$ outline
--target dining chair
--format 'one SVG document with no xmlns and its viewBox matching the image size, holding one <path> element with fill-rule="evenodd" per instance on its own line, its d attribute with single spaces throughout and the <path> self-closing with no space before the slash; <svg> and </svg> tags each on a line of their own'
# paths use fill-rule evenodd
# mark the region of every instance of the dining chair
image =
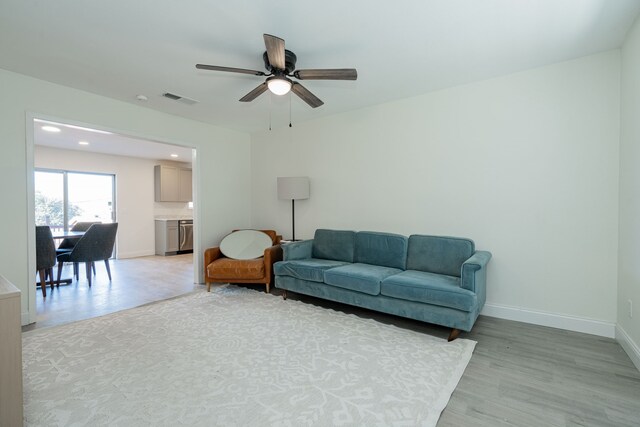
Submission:
<svg viewBox="0 0 640 427">
<path fill-rule="evenodd" d="M 61 253 L 65 251 L 70 251 L 74 247 L 78 240 L 79 239 L 74 239 L 64 238 L 60 243 L 57 248 L 57 252 Z M 70 231 L 80 231 L 85 232 L 94 224 L 98 224 L 102 222 L 98 221 L 96 222 L 77 222 L 71 226 Z"/>
<path fill-rule="evenodd" d="M 53 292 L 54 284 L 53 268 L 56 263 L 56 249 L 51 230 L 49 226 L 36 226 L 36 270 L 39 274 L 40 281 L 43 297 L 46 297 L 47 276 L 49 278 L 51 289 Z M 55 283 L 58 285 L 59 281 Z"/>
<path fill-rule="evenodd" d="M 73 249 L 69 252 L 62 253 L 57 255 L 58 267 L 57 277 L 59 281 L 61 276 L 62 268 L 65 262 L 79 263 L 84 262 L 86 267 L 86 276 L 90 287 L 92 283 L 91 272 L 94 265 L 95 261 L 104 261 L 110 282 L 111 276 L 109 260 L 113 252 L 118 225 L 118 223 L 101 224 L 93 224 L 77 242 Z"/>
<path fill-rule="evenodd" d="M 64 253 L 69 252 L 74 248 L 79 239 L 74 239 L 66 238 L 61 241 L 56 250 L 57 255 Z M 100 221 L 92 222 L 77 222 L 70 227 L 70 231 L 76 231 L 85 232 L 94 224 L 100 224 Z M 73 263 L 73 274 L 77 281 L 79 278 L 79 272 L 78 263 Z M 93 267 L 93 272 L 95 275 L 95 264 Z"/>
</svg>

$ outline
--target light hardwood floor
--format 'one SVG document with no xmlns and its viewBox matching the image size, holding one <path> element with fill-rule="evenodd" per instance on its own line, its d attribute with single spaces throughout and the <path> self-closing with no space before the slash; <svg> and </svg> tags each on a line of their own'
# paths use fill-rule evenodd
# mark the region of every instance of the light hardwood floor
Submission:
<svg viewBox="0 0 640 427">
<path fill-rule="evenodd" d="M 488 427 L 503 426 L 533 427 L 552 426 L 591 426 L 595 427 L 616 426 L 640 427 L 640 374 L 619 344 L 613 339 L 483 316 L 480 316 L 471 333 L 461 333 L 460 338 L 468 338 L 477 342 L 472 358 L 438 423 L 438 427 L 484 426 Z M 345 305 L 288 292 L 288 299 L 295 299 L 410 329 L 447 339 L 449 329 Z"/>
<path fill-rule="evenodd" d="M 84 265 L 80 265 L 79 280 L 52 290 L 47 286 L 47 297 L 43 298 L 39 288 L 36 294 L 37 320 L 35 324 L 23 327 L 23 331 L 62 324 L 98 316 L 166 299 L 187 293 L 204 286 L 194 285 L 192 253 L 173 256 L 152 256 L 110 261 L 112 279 L 110 283 L 103 261 L 96 263 L 96 274 L 92 279 L 92 287 L 88 286 Z M 63 267 L 62 278 L 72 277 L 72 263 Z"/>
<path fill-rule="evenodd" d="M 461 337 L 478 341 L 473 356 L 463 376 L 439 422 L 439 427 L 483 426 L 640 426 L 640 373 L 617 342 L 607 338 L 481 316 L 471 333 L 462 333 Z M 95 282 L 90 290 L 81 274 L 80 282 L 48 292 L 45 302 L 38 291 L 38 322 L 34 327 L 44 327 L 100 315 L 176 296 L 196 290 L 204 291 L 204 285 L 193 285 L 192 260 L 190 254 L 171 257 L 151 257 L 113 261 L 113 281 L 109 284 L 103 265 L 99 265 Z M 450 332 L 445 328 L 288 292 L 289 298 L 350 313 L 443 338 Z M 261 292 L 265 286 L 239 285 Z M 276 289 L 271 292 L 279 296 L 280 291 Z"/>
</svg>

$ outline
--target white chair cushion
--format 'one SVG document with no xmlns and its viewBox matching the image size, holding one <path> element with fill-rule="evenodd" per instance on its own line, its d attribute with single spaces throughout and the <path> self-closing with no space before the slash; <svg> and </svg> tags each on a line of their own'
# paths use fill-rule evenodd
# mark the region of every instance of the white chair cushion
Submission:
<svg viewBox="0 0 640 427">
<path fill-rule="evenodd" d="M 263 256 L 265 249 L 272 247 L 272 239 L 266 234 L 257 230 L 239 230 L 228 235 L 222 240 L 219 247 L 222 254 L 229 258 L 243 260 L 259 258 Z"/>
</svg>

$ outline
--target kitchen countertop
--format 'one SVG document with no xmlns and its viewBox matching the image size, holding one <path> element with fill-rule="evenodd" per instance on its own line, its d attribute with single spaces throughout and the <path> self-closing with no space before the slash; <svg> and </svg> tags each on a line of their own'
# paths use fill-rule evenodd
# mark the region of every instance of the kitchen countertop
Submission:
<svg viewBox="0 0 640 427">
<path fill-rule="evenodd" d="M 193 216 L 158 216 L 154 218 L 157 221 L 161 221 L 180 220 L 193 220 Z"/>
</svg>

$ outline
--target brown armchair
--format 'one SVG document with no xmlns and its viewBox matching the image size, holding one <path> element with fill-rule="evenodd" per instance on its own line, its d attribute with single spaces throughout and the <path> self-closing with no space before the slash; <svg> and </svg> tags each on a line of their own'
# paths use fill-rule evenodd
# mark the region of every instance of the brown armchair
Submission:
<svg viewBox="0 0 640 427">
<path fill-rule="evenodd" d="M 224 256 L 218 247 L 209 248 L 204 251 L 204 275 L 207 286 L 207 291 L 210 291 L 211 283 L 247 283 L 266 284 L 266 293 L 270 293 L 270 286 L 274 279 L 273 264 L 278 261 L 282 260 L 282 251 L 280 244 L 281 236 L 276 234 L 275 230 L 260 230 L 271 238 L 273 245 L 264 251 L 264 256 L 258 259 L 244 260 L 231 259 Z"/>
</svg>

